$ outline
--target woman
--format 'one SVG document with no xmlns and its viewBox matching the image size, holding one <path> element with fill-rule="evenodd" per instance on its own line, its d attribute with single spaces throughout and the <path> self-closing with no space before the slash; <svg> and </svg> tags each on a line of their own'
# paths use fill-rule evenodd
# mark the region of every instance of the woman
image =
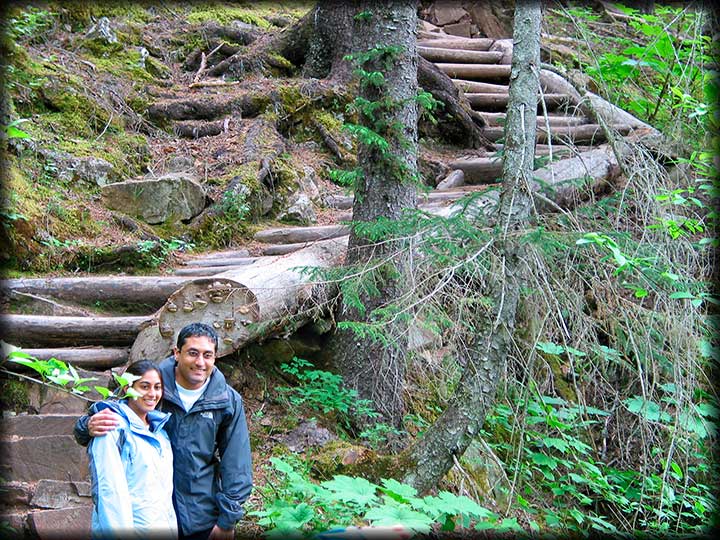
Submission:
<svg viewBox="0 0 720 540">
<path fill-rule="evenodd" d="M 163 427 L 170 415 L 156 410 L 163 391 L 161 375 L 154 363 L 148 360 L 141 360 L 130 365 L 125 372 L 139 377 L 130 386 L 141 396 L 117 401 L 104 401 L 96 404 L 97 409 L 110 408 L 121 416 L 121 424 L 106 436 L 93 438 L 88 447 L 90 472 L 94 507 L 92 517 L 92 539 L 123 538 L 177 538 L 177 521 L 172 501 L 173 479 L 173 458 L 169 439 Z"/>
</svg>

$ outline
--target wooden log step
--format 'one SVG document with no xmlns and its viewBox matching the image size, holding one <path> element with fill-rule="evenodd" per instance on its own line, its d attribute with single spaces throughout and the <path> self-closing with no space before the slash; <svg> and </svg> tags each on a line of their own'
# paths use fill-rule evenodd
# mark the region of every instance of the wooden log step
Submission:
<svg viewBox="0 0 720 540">
<path fill-rule="evenodd" d="M 586 152 L 592 149 L 593 147 L 586 145 L 577 145 L 567 146 L 563 144 L 552 144 L 552 151 L 553 155 L 564 156 L 572 155 L 582 152 Z M 545 144 L 536 144 L 535 149 L 535 156 L 537 157 L 549 155 L 551 147 L 551 145 Z M 494 145 L 497 151 L 503 150 L 504 145 L 499 143 Z M 493 157 L 492 153 L 489 157 Z"/>
<path fill-rule="evenodd" d="M 505 93 L 466 93 L 465 95 L 474 110 L 483 111 L 502 111 L 507 109 L 509 98 L 509 94 Z M 543 98 L 548 109 L 553 110 L 562 106 L 566 106 L 570 104 L 570 97 L 566 94 L 544 94 Z M 538 102 L 538 109 L 542 110 L 542 105 Z"/>
<path fill-rule="evenodd" d="M 508 93 L 509 90 L 509 86 L 505 84 L 496 84 L 474 81 L 459 79 L 452 79 L 454 84 L 466 93 Z"/>
<path fill-rule="evenodd" d="M 307 242 L 299 242 L 301 243 L 278 244 L 274 244 L 267 246 L 269 247 L 264 248 L 262 252 L 264 256 L 273 256 L 289 254 L 309 246 L 311 244 Z"/>
<path fill-rule="evenodd" d="M 190 267 L 203 267 L 226 266 L 240 266 L 254 263 L 257 259 L 257 257 L 236 257 L 238 258 L 216 259 L 213 258 L 209 259 L 203 259 L 189 260 L 184 262 L 184 265 Z"/>
<path fill-rule="evenodd" d="M 0 282 L 0 293 L 6 294 L 10 291 L 14 291 L 40 295 L 66 300 L 84 303 L 90 303 L 98 301 L 117 301 L 125 303 L 135 303 L 153 305 L 163 305 L 168 296 L 184 284 L 189 278 L 169 276 L 88 276 L 84 277 L 32 278 L 7 279 Z"/>
<path fill-rule="evenodd" d="M 417 46 L 418 54 L 427 60 L 433 62 L 480 64 L 496 64 L 503 58 L 503 52 L 497 51 L 477 51 L 461 49 Z"/>
<path fill-rule="evenodd" d="M 467 184 L 487 184 L 497 182 L 502 173 L 503 161 L 497 157 L 493 158 L 483 158 L 450 161 L 448 165 L 451 169 L 462 170 Z"/>
<path fill-rule="evenodd" d="M 47 360 L 54 358 L 72 365 L 77 368 L 102 370 L 109 369 L 122 365 L 128 362 L 129 354 L 129 348 L 89 347 L 83 348 L 23 348 L 21 351 L 39 360 Z M 29 369 L 24 366 L 10 362 L 6 365 L 13 371 L 25 371 Z"/>
<path fill-rule="evenodd" d="M 592 123 L 586 117 L 580 116 L 552 115 L 537 115 L 537 126 L 544 126 L 547 120 L 550 126 L 574 126 Z M 489 122 L 500 126 L 504 126 L 506 118 L 506 112 L 482 112 L 482 117 Z"/>
<path fill-rule="evenodd" d="M 565 127 L 563 126 L 551 127 L 551 139 L 554 144 L 562 144 L 566 143 L 579 144 L 596 145 L 608 142 L 603 129 L 597 124 L 583 124 L 585 125 Z M 496 141 L 504 137 L 504 128 L 498 127 L 487 127 L 483 129 L 483 134 L 489 141 Z M 544 127 L 538 126 L 536 133 L 536 139 L 537 143 L 547 144 L 549 139 L 548 134 Z M 627 135 L 631 128 L 628 126 L 613 126 L 614 130 L 623 136 Z"/>
<path fill-rule="evenodd" d="M 174 274 L 180 276 L 212 276 L 222 272 L 228 271 L 228 270 L 240 268 L 242 266 L 213 266 L 211 267 L 202 266 L 198 267 L 188 267 L 178 268 L 174 270 Z"/>
<path fill-rule="evenodd" d="M 188 139 L 196 139 L 210 136 L 214 136 L 227 131 L 229 124 L 229 119 L 224 120 L 210 121 L 193 121 L 175 122 L 173 125 L 174 132 L 180 137 Z"/>
<path fill-rule="evenodd" d="M 195 260 L 235 258 L 249 257 L 250 253 L 248 249 L 241 249 L 237 250 L 230 250 L 211 252 L 193 255 L 189 260 Z"/>
<path fill-rule="evenodd" d="M 345 236 L 349 233 L 349 228 L 344 225 L 328 225 L 326 226 L 294 227 L 284 228 L 277 228 L 260 231 L 254 235 L 254 239 L 258 242 L 279 244 L 298 243 L 309 242 Z"/>
<path fill-rule="evenodd" d="M 438 68 L 452 78 L 487 81 L 497 81 L 506 83 L 509 79 L 511 66 L 503 64 L 474 64 L 452 63 L 435 63 Z"/>
<path fill-rule="evenodd" d="M 449 189 L 438 191 L 432 191 L 425 193 L 418 193 L 417 198 L 419 207 L 427 203 L 431 203 L 449 200 L 460 197 L 453 195 L 453 191 Z M 332 208 L 341 209 L 347 209 L 352 208 L 353 202 L 353 196 L 334 196 L 332 203 Z M 450 166 L 452 168 L 460 169 L 460 167 L 454 167 Z M 302 247 L 305 244 L 297 244 Z M 463 189 L 461 187 L 452 189 Z"/>
<path fill-rule="evenodd" d="M 0 323 L 1 333 L 5 341 L 24 347 L 43 347 L 52 345 L 67 346 L 90 345 L 128 345 L 132 343 L 139 332 L 142 325 L 151 319 L 147 316 L 109 317 L 89 317 L 26 315 L 5 314 Z"/>
<path fill-rule="evenodd" d="M 460 49 L 480 51 L 488 51 L 495 41 L 493 38 L 466 38 L 458 36 L 454 37 L 444 37 L 428 37 L 428 39 L 419 39 L 416 45 L 424 47 L 434 47 L 452 49 Z"/>
</svg>

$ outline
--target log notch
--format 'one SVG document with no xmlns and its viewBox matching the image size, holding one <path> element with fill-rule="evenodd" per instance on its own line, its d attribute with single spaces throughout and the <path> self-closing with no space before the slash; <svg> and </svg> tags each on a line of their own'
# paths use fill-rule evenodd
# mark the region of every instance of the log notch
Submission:
<svg viewBox="0 0 720 540">
<path fill-rule="evenodd" d="M 330 267 L 339 264 L 347 248 L 347 236 L 316 243 L 286 256 L 265 257 L 250 265 L 226 271 L 209 278 L 201 278 L 185 284 L 169 298 L 166 304 L 141 329 L 130 351 L 130 361 L 146 358 L 158 360 L 170 354 L 179 330 L 189 322 L 204 322 L 216 328 L 220 337 L 218 357 L 228 355 L 251 341 L 267 337 L 283 329 L 288 318 L 295 316 L 308 321 L 313 314 L 312 305 L 323 297 L 324 288 L 315 286 L 299 268 L 306 267 Z"/>
</svg>

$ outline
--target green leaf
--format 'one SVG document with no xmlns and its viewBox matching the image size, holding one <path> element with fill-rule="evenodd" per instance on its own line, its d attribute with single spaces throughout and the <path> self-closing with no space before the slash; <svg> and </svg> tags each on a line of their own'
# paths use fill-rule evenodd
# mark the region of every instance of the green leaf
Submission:
<svg viewBox="0 0 720 540">
<path fill-rule="evenodd" d="M 553 470 L 557 468 L 559 462 L 553 457 L 539 452 L 535 452 L 530 455 L 532 460 L 536 465 L 547 467 Z"/>
<path fill-rule="evenodd" d="M 543 444 L 549 448 L 555 448 L 561 452 L 566 453 L 570 447 L 568 443 L 564 439 L 548 437 L 542 439 Z"/>
<path fill-rule="evenodd" d="M 429 532 L 431 526 L 435 521 L 426 515 L 403 506 L 385 504 L 385 505 L 373 508 L 366 513 L 362 518 L 375 526 L 391 526 L 401 524 L 408 529 L 421 533 Z"/>
<path fill-rule="evenodd" d="M 566 351 L 564 347 L 551 342 L 538 342 L 535 346 L 535 348 L 547 354 L 559 355 Z"/>
<path fill-rule="evenodd" d="M 675 299 L 692 299 L 696 296 L 688 291 L 676 291 L 678 292 L 671 293 L 668 298 Z"/>
<path fill-rule="evenodd" d="M 94 389 L 101 395 L 103 399 L 106 399 L 110 397 L 111 393 L 111 392 L 108 388 L 99 386 L 94 386 Z"/>
<path fill-rule="evenodd" d="M 331 480 L 323 482 L 320 485 L 333 493 L 338 500 L 349 502 L 353 502 L 363 506 L 373 503 L 377 500 L 375 492 L 378 487 L 363 478 L 344 476 L 346 475 L 337 475 Z"/>
<path fill-rule="evenodd" d="M 380 491 L 384 493 L 393 499 L 399 502 L 406 502 L 410 499 L 417 497 L 417 490 L 413 487 L 409 485 L 401 483 L 394 479 L 382 479 L 381 482 L 383 487 L 379 487 Z"/>
</svg>

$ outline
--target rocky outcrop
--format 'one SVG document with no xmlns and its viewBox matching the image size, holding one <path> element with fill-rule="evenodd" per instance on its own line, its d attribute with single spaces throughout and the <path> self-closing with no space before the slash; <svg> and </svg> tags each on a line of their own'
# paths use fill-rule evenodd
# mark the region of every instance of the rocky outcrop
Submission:
<svg viewBox="0 0 720 540">
<path fill-rule="evenodd" d="M 102 192 L 103 202 L 107 207 L 142 219 L 150 224 L 160 224 L 172 219 L 185 221 L 197 216 L 205 208 L 206 198 L 205 191 L 194 176 L 184 173 L 170 173 L 157 178 L 132 180 L 110 184 L 103 187 Z"/>
</svg>

